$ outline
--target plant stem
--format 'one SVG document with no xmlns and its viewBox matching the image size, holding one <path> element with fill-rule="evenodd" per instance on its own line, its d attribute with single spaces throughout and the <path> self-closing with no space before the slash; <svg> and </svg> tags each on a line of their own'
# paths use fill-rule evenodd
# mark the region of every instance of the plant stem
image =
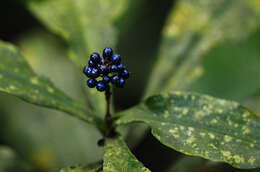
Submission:
<svg viewBox="0 0 260 172">
<path fill-rule="evenodd" d="M 111 137 L 109 138 L 115 137 L 117 136 L 117 132 L 116 134 L 115 129 L 112 124 L 113 124 L 113 121 L 112 116 L 110 112 L 110 102 L 111 94 L 110 87 L 109 85 L 105 91 L 106 101 L 106 107 L 105 122 L 106 126 L 104 134 L 105 137 Z"/>
<path fill-rule="evenodd" d="M 110 113 L 110 98 L 111 96 L 110 87 L 109 85 L 105 91 L 106 101 L 106 108 L 105 121 L 108 128 L 110 128 L 112 123 L 112 117 Z"/>
</svg>

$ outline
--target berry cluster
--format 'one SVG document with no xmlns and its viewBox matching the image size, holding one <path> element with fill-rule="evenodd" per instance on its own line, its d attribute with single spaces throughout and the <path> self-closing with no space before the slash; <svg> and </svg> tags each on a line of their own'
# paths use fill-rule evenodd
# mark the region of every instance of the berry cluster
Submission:
<svg viewBox="0 0 260 172">
<path fill-rule="evenodd" d="M 113 50 L 110 48 L 105 48 L 103 51 L 103 57 L 101 58 L 99 54 L 95 52 L 90 55 L 90 60 L 88 61 L 88 65 L 84 67 L 83 71 L 86 76 L 91 78 L 87 80 L 87 85 L 91 88 L 97 87 L 96 88 L 97 90 L 102 92 L 109 88 L 109 84 L 110 82 L 116 86 L 117 87 L 122 88 L 126 82 L 126 79 L 130 78 L 129 77 L 129 73 L 121 62 L 121 56 L 117 54 L 113 54 Z M 103 79 L 97 80 L 100 76 Z"/>
</svg>

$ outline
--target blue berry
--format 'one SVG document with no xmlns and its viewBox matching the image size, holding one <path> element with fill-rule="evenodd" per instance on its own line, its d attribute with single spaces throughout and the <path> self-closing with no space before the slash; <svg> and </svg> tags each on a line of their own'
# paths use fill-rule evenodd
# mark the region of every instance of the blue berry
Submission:
<svg viewBox="0 0 260 172">
<path fill-rule="evenodd" d="M 110 77 L 108 76 L 103 76 L 103 80 L 102 81 L 106 84 L 108 84 L 110 81 Z"/>
<path fill-rule="evenodd" d="M 100 61 L 100 64 L 104 64 L 105 63 L 105 59 L 102 57 Z"/>
<path fill-rule="evenodd" d="M 111 68 L 112 73 L 113 72 L 117 72 L 117 66 L 116 65 L 112 65 Z"/>
<path fill-rule="evenodd" d="M 103 51 L 103 57 L 106 58 L 111 58 L 113 54 L 113 52 L 112 48 L 105 48 Z"/>
<path fill-rule="evenodd" d="M 116 84 L 119 79 L 120 78 L 116 75 L 114 75 L 113 77 L 112 75 L 111 82 L 114 84 Z"/>
<path fill-rule="evenodd" d="M 126 82 L 124 78 L 121 78 L 116 82 L 116 86 L 122 88 L 124 86 L 125 82 Z"/>
<path fill-rule="evenodd" d="M 124 66 L 121 62 L 118 66 L 117 64 L 118 71 L 122 71 L 124 68 Z"/>
<path fill-rule="evenodd" d="M 83 69 L 84 74 L 88 77 L 91 77 L 92 68 L 87 66 L 86 65 Z"/>
<path fill-rule="evenodd" d="M 97 63 L 95 61 L 91 60 L 90 59 L 88 63 L 90 67 L 96 67 L 97 65 Z"/>
<path fill-rule="evenodd" d="M 95 68 L 93 68 L 91 72 L 91 77 L 93 78 L 97 78 L 99 75 L 99 70 Z"/>
<path fill-rule="evenodd" d="M 99 70 L 101 74 L 105 74 L 105 75 L 109 73 L 108 67 L 104 64 L 101 64 L 99 68 Z"/>
<path fill-rule="evenodd" d="M 124 69 L 121 73 L 120 75 L 125 79 L 128 79 L 130 74 L 129 74 L 128 70 Z"/>
<path fill-rule="evenodd" d="M 88 81 L 87 79 L 87 84 L 90 88 L 94 88 L 96 86 L 97 82 L 95 79 L 89 79 Z"/>
<path fill-rule="evenodd" d="M 113 64 L 119 64 L 121 60 L 121 59 L 120 55 L 116 54 L 113 54 L 112 59 L 111 60 Z"/>
<path fill-rule="evenodd" d="M 98 91 L 103 92 L 101 91 L 105 91 L 106 87 L 106 84 L 104 82 L 100 81 L 98 82 L 96 87 Z"/>
<path fill-rule="evenodd" d="M 94 62 L 99 63 L 100 61 L 100 55 L 99 54 L 94 52 L 94 54 L 93 52 L 90 56 L 90 60 L 92 60 Z"/>
</svg>

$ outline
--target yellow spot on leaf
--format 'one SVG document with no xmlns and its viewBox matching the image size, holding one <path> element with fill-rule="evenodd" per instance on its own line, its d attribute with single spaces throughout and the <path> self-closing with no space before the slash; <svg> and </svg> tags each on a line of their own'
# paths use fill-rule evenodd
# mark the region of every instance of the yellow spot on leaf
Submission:
<svg viewBox="0 0 260 172">
<path fill-rule="evenodd" d="M 3 77 L 0 73 L 0 79 L 4 78 Z"/>
<path fill-rule="evenodd" d="M 215 138 L 215 135 L 211 133 L 208 133 L 208 134 L 212 140 L 213 139 Z"/>
<path fill-rule="evenodd" d="M 183 115 L 186 115 L 188 113 L 188 109 L 184 108 L 186 109 L 183 109 Z"/>
<path fill-rule="evenodd" d="M 250 145 L 251 149 L 252 148 L 255 146 L 252 142 Z"/>
<path fill-rule="evenodd" d="M 212 124 L 216 124 L 217 123 L 217 119 L 213 118 L 215 119 L 213 119 L 209 122 Z"/>
<path fill-rule="evenodd" d="M 194 128 L 192 127 L 188 127 L 188 130 L 193 131 L 194 131 Z"/>
<path fill-rule="evenodd" d="M 226 136 L 225 134 L 224 139 L 226 142 L 230 142 L 232 139 L 233 138 L 227 135 Z"/>
<path fill-rule="evenodd" d="M 174 136 L 172 137 L 179 138 L 178 129 L 179 128 L 173 128 L 175 129 L 170 129 L 169 132 Z"/>
<path fill-rule="evenodd" d="M 206 134 L 202 132 L 200 132 L 200 136 L 204 137 Z"/>
<path fill-rule="evenodd" d="M 191 136 L 190 138 L 185 141 L 189 144 L 190 144 L 196 140 L 194 136 Z"/>
<path fill-rule="evenodd" d="M 233 156 L 233 157 L 236 163 L 244 163 L 244 158 L 238 155 L 237 155 Z"/>
<path fill-rule="evenodd" d="M 223 113 L 223 110 L 222 109 L 218 109 L 217 112 L 221 114 Z"/>
<path fill-rule="evenodd" d="M 36 85 L 39 84 L 38 78 L 37 77 L 33 77 L 32 79 L 31 77 L 31 83 Z"/>
<path fill-rule="evenodd" d="M 53 88 L 49 87 L 47 89 L 49 93 L 53 93 L 54 92 Z"/>
<path fill-rule="evenodd" d="M 9 88 L 11 90 L 13 90 L 17 88 L 13 85 L 10 85 Z"/>
<path fill-rule="evenodd" d="M 243 126 L 242 128 L 243 132 L 242 132 L 245 136 L 245 134 L 249 134 L 250 133 L 250 129 L 246 126 Z"/>
<path fill-rule="evenodd" d="M 253 165 L 256 159 L 255 158 L 251 156 L 249 160 L 248 159 L 248 164 L 249 162 L 252 166 Z"/>
<path fill-rule="evenodd" d="M 170 115 L 168 111 L 165 111 L 163 115 L 164 118 L 168 118 Z"/>
<path fill-rule="evenodd" d="M 221 151 L 222 155 L 228 158 L 228 159 L 232 158 L 231 153 L 230 151 Z"/>
</svg>

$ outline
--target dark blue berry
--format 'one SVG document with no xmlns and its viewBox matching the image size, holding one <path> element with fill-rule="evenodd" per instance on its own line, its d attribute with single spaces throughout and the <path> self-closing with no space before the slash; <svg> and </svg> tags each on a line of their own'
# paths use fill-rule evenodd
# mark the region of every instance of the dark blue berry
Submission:
<svg viewBox="0 0 260 172">
<path fill-rule="evenodd" d="M 89 79 L 88 81 L 87 79 L 87 84 L 90 88 L 94 88 L 96 86 L 97 82 L 95 79 Z"/>
<path fill-rule="evenodd" d="M 95 61 L 91 60 L 90 59 L 88 63 L 90 67 L 96 67 L 97 65 L 97 63 Z"/>
<path fill-rule="evenodd" d="M 103 76 L 103 80 L 102 81 L 106 84 L 108 84 L 110 81 L 110 77 L 108 76 Z"/>
<path fill-rule="evenodd" d="M 116 82 L 116 86 L 122 88 L 124 86 L 125 82 L 126 82 L 124 78 L 121 78 Z"/>
<path fill-rule="evenodd" d="M 128 70 L 124 69 L 121 73 L 120 75 L 125 79 L 128 79 L 130 74 L 129 74 Z"/>
<path fill-rule="evenodd" d="M 103 92 L 101 91 L 105 91 L 106 87 L 106 84 L 104 82 L 100 81 L 97 83 L 96 89 L 97 87 L 97 90 Z"/>
<path fill-rule="evenodd" d="M 113 72 L 117 72 L 117 66 L 116 65 L 112 65 L 111 68 L 112 73 Z"/>
<path fill-rule="evenodd" d="M 122 71 L 124 68 L 124 66 L 121 62 L 118 66 L 117 64 L 118 71 Z"/>
<path fill-rule="evenodd" d="M 109 69 L 108 68 L 105 64 L 101 64 L 99 68 L 99 70 L 101 74 L 105 74 L 105 75 L 109 73 Z"/>
<path fill-rule="evenodd" d="M 113 52 L 112 48 L 105 48 L 103 51 L 103 57 L 106 58 L 111 58 L 113 54 Z"/>
<path fill-rule="evenodd" d="M 91 77 L 92 68 L 87 66 L 86 65 L 83 69 L 84 74 L 88 77 Z"/>
<path fill-rule="evenodd" d="M 91 77 L 93 78 L 97 78 L 99 75 L 99 70 L 95 68 L 93 68 L 91 72 Z"/>
<path fill-rule="evenodd" d="M 102 57 L 100 61 L 100 64 L 104 64 L 105 63 L 105 59 Z"/>
<path fill-rule="evenodd" d="M 113 77 L 112 75 L 111 82 L 114 84 L 116 84 L 119 79 L 120 78 L 116 75 L 114 75 Z"/>
<path fill-rule="evenodd" d="M 92 60 L 94 62 L 99 63 L 100 61 L 100 55 L 99 54 L 94 52 L 94 54 L 93 52 L 90 56 L 90 60 Z"/>
<path fill-rule="evenodd" d="M 120 55 L 116 54 L 114 54 L 113 53 L 112 58 L 111 60 L 113 64 L 119 64 L 121 60 L 121 59 Z"/>
</svg>

